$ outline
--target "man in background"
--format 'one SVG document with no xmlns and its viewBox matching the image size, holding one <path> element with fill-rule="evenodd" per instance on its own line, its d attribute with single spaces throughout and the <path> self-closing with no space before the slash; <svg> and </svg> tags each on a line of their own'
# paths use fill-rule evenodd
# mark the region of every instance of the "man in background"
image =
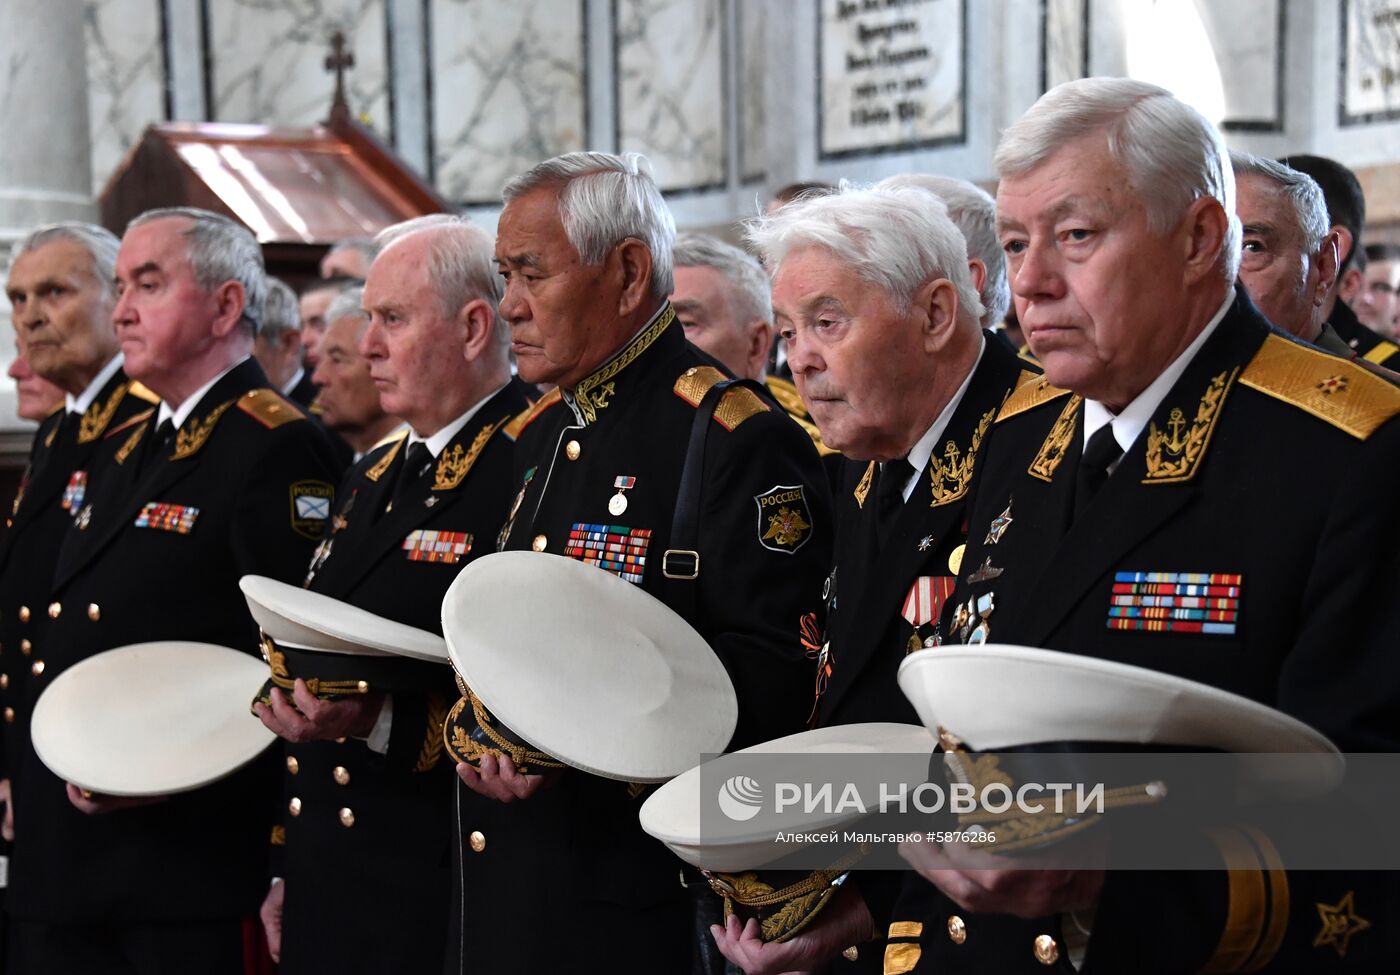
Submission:
<svg viewBox="0 0 1400 975">
<path fill-rule="evenodd" d="M 349 286 L 336 297 L 325 314 L 329 323 L 322 340 L 322 355 L 313 377 L 319 388 L 317 406 L 319 417 L 329 430 L 350 444 L 356 463 L 368 452 L 402 425 L 400 418 L 384 412 L 378 390 L 371 375 L 369 361 L 359 350 L 370 317 L 362 307 L 363 287 Z"/>
<path fill-rule="evenodd" d="M 316 388 L 302 360 L 301 323 L 297 297 L 290 287 L 278 279 L 269 277 L 264 317 L 254 341 L 253 356 L 263 368 L 269 383 L 286 397 L 304 407 L 309 407 L 315 398 Z"/>
</svg>

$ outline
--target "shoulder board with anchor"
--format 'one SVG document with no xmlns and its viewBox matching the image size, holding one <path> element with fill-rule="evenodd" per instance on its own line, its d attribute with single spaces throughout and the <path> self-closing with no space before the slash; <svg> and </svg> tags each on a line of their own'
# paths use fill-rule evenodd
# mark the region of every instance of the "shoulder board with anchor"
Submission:
<svg viewBox="0 0 1400 975">
<path fill-rule="evenodd" d="M 305 419 L 299 409 L 274 390 L 265 387 L 250 390 L 236 401 L 239 409 L 256 419 L 270 430 L 290 422 Z"/>
<path fill-rule="evenodd" d="M 1005 402 L 997 416 L 995 422 L 1000 422 L 1056 399 L 1069 394 L 1069 390 L 1051 386 L 1046 377 L 1021 370 L 1017 387 Z"/>
<path fill-rule="evenodd" d="M 749 389 L 741 387 L 728 390 L 721 397 L 714 414 L 714 420 L 731 433 L 752 416 L 771 411 L 772 407 Z M 712 386 L 727 379 L 723 373 L 711 366 L 698 366 L 687 369 L 678 379 L 673 388 L 674 393 L 697 409 Z"/>
<path fill-rule="evenodd" d="M 1360 440 L 1365 440 L 1386 421 L 1400 412 L 1400 390 L 1360 365 L 1270 334 L 1241 374 L 1239 382 L 1264 394 L 1294 406 L 1342 430 Z"/>
<path fill-rule="evenodd" d="M 520 413 L 507 423 L 503 429 L 506 436 L 513 441 L 518 438 L 525 428 L 546 410 L 562 401 L 562 395 L 557 387 L 547 393 L 531 406 Z"/>
<path fill-rule="evenodd" d="M 139 412 L 129 417 L 121 423 L 106 430 L 103 439 L 108 439 L 150 419 L 157 412 L 153 407 Z"/>
</svg>

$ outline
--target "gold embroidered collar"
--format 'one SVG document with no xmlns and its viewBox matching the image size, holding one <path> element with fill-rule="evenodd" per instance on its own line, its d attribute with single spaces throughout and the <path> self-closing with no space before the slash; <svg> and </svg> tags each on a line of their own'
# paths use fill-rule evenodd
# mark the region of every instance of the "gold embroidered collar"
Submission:
<svg viewBox="0 0 1400 975">
<path fill-rule="evenodd" d="M 616 377 L 657 341 L 675 319 L 674 309 L 667 303 L 648 326 L 632 339 L 615 355 L 594 372 L 579 382 L 572 392 L 565 392 L 565 397 L 575 408 L 586 425 L 596 422 L 599 413 L 609 406 L 616 391 Z"/>
</svg>

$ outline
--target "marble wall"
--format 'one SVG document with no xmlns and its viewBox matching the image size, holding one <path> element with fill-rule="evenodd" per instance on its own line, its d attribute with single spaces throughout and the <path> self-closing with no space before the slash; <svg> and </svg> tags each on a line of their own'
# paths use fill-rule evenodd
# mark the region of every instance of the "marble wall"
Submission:
<svg viewBox="0 0 1400 975">
<path fill-rule="evenodd" d="M 135 144 L 149 124 L 167 119 L 168 112 L 162 0 L 84 0 L 84 37 L 87 62 L 94 194 L 100 191 L 129 148 Z"/>
<path fill-rule="evenodd" d="M 780 26 L 768 3 L 758 2 L 739 3 L 735 46 L 738 64 L 738 161 L 740 177 L 745 182 L 762 181 L 765 177 L 767 168 L 765 131 L 768 119 L 766 81 L 770 29 L 776 29 Z"/>
<path fill-rule="evenodd" d="M 427 29 L 431 51 L 431 178 L 446 198 L 465 203 L 497 203 L 502 184 L 511 176 L 550 156 L 585 148 L 588 143 L 585 0 L 522 0 L 505 6 L 492 0 L 427 0 L 430 13 Z"/>
<path fill-rule="evenodd" d="M 1342 125 L 1354 125 L 1377 121 L 1400 119 L 1400 0 L 1342 0 L 1342 17 L 1344 24 L 1341 34 L 1343 48 L 1342 87 L 1339 114 Z"/>
<path fill-rule="evenodd" d="M 390 142 L 393 130 L 389 86 L 386 0 L 204 0 L 203 36 L 208 73 L 205 79 L 207 113 L 211 120 L 294 126 L 309 126 L 325 119 L 334 92 L 334 76 L 323 68 L 331 37 L 337 30 L 344 32 L 356 64 L 347 74 L 347 101 L 359 117 Z"/>
<path fill-rule="evenodd" d="M 726 185 L 727 121 L 725 110 L 725 15 L 723 0 L 614 0 L 614 75 L 616 95 L 616 144 L 621 150 L 643 152 L 651 161 L 660 186 L 667 191 L 694 191 L 722 188 Z"/>
<path fill-rule="evenodd" d="M 1042 36 L 1041 48 L 1042 58 L 1042 90 L 1048 90 L 1064 82 L 1084 77 L 1088 74 L 1089 40 L 1089 0 L 1042 0 Z"/>
</svg>

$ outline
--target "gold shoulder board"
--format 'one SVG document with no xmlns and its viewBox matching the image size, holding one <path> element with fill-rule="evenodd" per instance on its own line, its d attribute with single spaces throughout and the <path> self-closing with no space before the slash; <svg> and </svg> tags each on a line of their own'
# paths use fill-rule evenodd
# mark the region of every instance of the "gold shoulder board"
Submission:
<svg viewBox="0 0 1400 975">
<path fill-rule="evenodd" d="M 1357 364 L 1270 334 L 1241 375 L 1239 382 L 1268 396 L 1290 404 L 1325 421 L 1358 439 L 1365 440 L 1386 421 L 1400 412 L 1400 389 Z"/>
<path fill-rule="evenodd" d="M 797 417 L 807 416 L 808 412 L 794 384 L 782 378 L 769 376 L 765 379 L 765 383 L 774 397 L 788 413 Z"/>
<path fill-rule="evenodd" d="M 161 398 L 143 384 L 137 381 L 133 381 L 128 385 L 127 394 L 135 397 L 153 405 L 159 404 Z"/>
<path fill-rule="evenodd" d="M 269 429 L 274 429 L 286 423 L 304 419 L 299 409 L 271 388 L 252 389 L 237 400 L 238 408 L 256 419 Z"/>
<path fill-rule="evenodd" d="M 714 412 L 714 420 L 727 430 L 732 431 L 752 416 L 771 411 L 771 406 L 749 389 L 741 387 L 725 391 Z M 697 409 L 708 392 L 714 385 L 727 379 L 723 373 L 711 366 L 698 366 L 687 369 L 677 380 L 673 387 L 675 394 Z"/>
<path fill-rule="evenodd" d="M 517 415 L 502 428 L 506 436 L 513 441 L 519 437 L 526 427 L 548 408 L 562 402 L 562 395 L 557 387 L 548 392 L 532 405 Z"/>
<path fill-rule="evenodd" d="M 1382 340 L 1362 357 L 1375 364 L 1380 365 L 1396 353 L 1400 351 L 1400 347 L 1386 340 Z"/>
<path fill-rule="evenodd" d="M 1045 376 L 1033 375 L 1026 370 L 1022 370 L 1017 387 L 1007 399 L 996 418 L 998 423 L 1058 398 L 1069 394 L 1069 390 L 1051 386 Z M 1027 379 L 1028 374 L 1032 379 Z"/>
</svg>

